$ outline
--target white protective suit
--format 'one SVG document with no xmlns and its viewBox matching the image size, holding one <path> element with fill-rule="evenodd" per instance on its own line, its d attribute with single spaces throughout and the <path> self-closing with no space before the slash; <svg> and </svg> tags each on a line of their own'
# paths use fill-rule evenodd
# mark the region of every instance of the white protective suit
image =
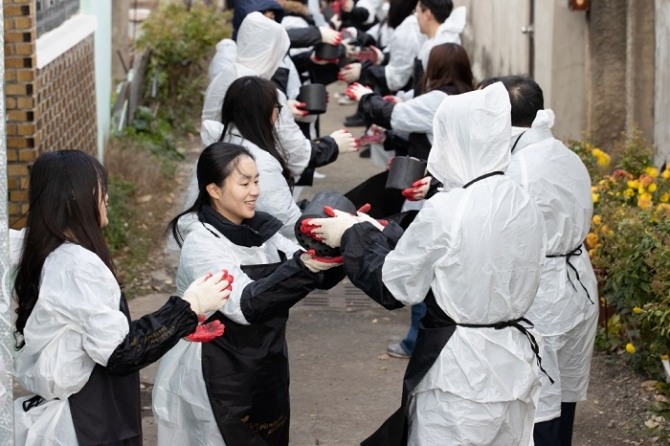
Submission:
<svg viewBox="0 0 670 446">
<path fill-rule="evenodd" d="M 509 164 L 510 106 L 508 94 L 500 82 L 483 90 L 447 97 L 438 110 L 434 122 L 435 141 L 428 160 L 428 168 L 446 188 L 429 199 L 384 261 L 382 272 L 384 284 L 395 299 L 406 305 L 420 303 L 431 288 L 440 308 L 457 323 L 487 324 L 518 319 L 525 315 L 536 295 L 545 254 L 545 237 L 541 213 L 528 194 L 506 175 L 494 175 L 463 189 L 468 182 L 488 173 L 506 170 Z M 536 357 L 526 336 L 516 328 L 476 328 L 458 326 L 430 369 L 410 395 L 409 445 L 532 445 L 533 420 L 540 386 Z"/>
<path fill-rule="evenodd" d="M 283 223 L 280 233 L 289 239 L 295 241 L 294 225 L 302 213 L 294 200 L 292 193 L 282 173 L 281 165 L 270 153 L 260 148 L 251 142 L 243 138 L 233 129 L 232 136 L 227 136 L 224 141 L 246 147 L 253 154 L 259 173 L 259 185 L 261 192 L 256 203 L 256 210 L 269 213 Z M 219 140 L 224 128 L 220 122 L 208 121 L 203 122 L 201 134 L 205 147 Z M 198 193 L 197 177 L 193 176 L 187 190 L 187 203 L 194 203 Z"/>
<path fill-rule="evenodd" d="M 205 99 L 202 114 L 202 121 L 209 120 L 220 121 L 222 103 L 228 88 L 233 81 L 244 76 L 259 76 L 266 79 L 270 79 L 280 65 L 290 46 L 289 38 L 283 26 L 265 17 L 259 12 L 253 12 L 246 16 L 239 29 L 237 37 L 237 51 L 236 62 L 223 69 L 210 83 L 205 94 Z M 311 142 L 305 138 L 296 123 L 290 109 L 287 105 L 287 99 L 284 93 L 278 90 L 278 100 L 282 107 L 279 118 L 275 124 L 280 142 L 288 156 L 288 169 L 298 178 L 309 162 L 311 154 Z"/>
<path fill-rule="evenodd" d="M 395 29 L 387 47 L 389 55 L 389 62 L 385 67 L 385 78 L 390 91 L 394 92 L 404 87 L 409 81 L 412 76 L 414 68 L 414 60 L 418 57 L 419 51 L 423 44 L 426 40 L 426 36 L 420 32 L 419 26 L 415 15 L 411 14 Z"/>
<path fill-rule="evenodd" d="M 230 39 L 223 39 L 217 43 L 215 55 L 210 62 L 208 69 L 208 82 L 212 82 L 217 75 L 227 67 L 235 63 L 237 55 L 237 50 L 236 43 Z"/>
<path fill-rule="evenodd" d="M 551 386 L 546 377 L 542 376 L 543 383 L 536 422 L 546 421 L 560 416 L 561 402 L 575 402 L 585 400 L 589 381 L 589 373 L 598 316 L 598 300 L 597 281 L 586 249 L 582 246 L 582 252 L 568 259 L 578 272 L 579 280 L 568 264 L 566 257 L 550 257 L 546 259 L 537 296 L 527 315 L 544 339 L 543 366 L 556 383 Z M 554 113 L 550 110 L 538 111 L 531 128 L 513 128 L 512 143 L 516 142 L 507 174 L 528 192 L 539 206 L 544 218 L 548 240 L 547 255 L 565 255 L 581 246 L 589 231 L 593 209 L 590 178 L 587 170 L 578 156 L 552 135 L 551 128 L 554 122 Z"/>
<path fill-rule="evenodd" d="M 463 31 L 467 22 L 466 6 L 461 6 L 453 9 L 450 15 L 439 27 L 434 37 L 425 41 L 421 47 L 418 57 L 422 64 L 424 71 L 426 70 L 430 52 L 434 46 L 445 43 L 461 43 L 460 35 Z"/>
<path fill-rule="evenodd" d="M 433 140 L 433 120 L 440 105 L 448 95 L 444 92 L 439 90 L 433 90 L 413 98 L 405 102 L 401 102 L 395 105 L 391 117 L 391 128 L 395 131 L 403 133 L 425 133 L 432 144 Z"/>
<path fill-rule="evenodd" d="M 24 329 L 25 345 L 14 355 L 14 375 L 24 388 L 30 392 L 41 396 L 47 401 L 25 412 L 21 404 L 33 395 L 15 400 L 15 444 L 72 446 L 78 444 L 68 399 L 72 395 L 79 392 L 87 383 L 96 363 L 106 367 L 109 358 L 129 332 L 128 320 L 119 309 L 121 292 L 113 274 L 96 254 L 78 245 L 66 242 L 49 254 L 43 266 L 39 297 Z M 23 232 L 12 231 L 10 238 L 17 240 L 22 237 Z M 19 258 L 12 253 L 12 259 L 17 263 Z M 11 241 L 10 246 L 18 247 L 18 243 Z"/>
<path fill-rule="evenodd" d="M 156 377 L 152 396 L 154 417 L 158 426 L 158 445 L 203 446 L 224 446 L 225 444 L 215 420 L 203 378 L 201 366 L 201 344 L 180 341 L 175 347 L 162 357 Z M 212 270 L 226 269 L 234 278 L 234 284 L 228 301 L 220 310 L 226 317 L 240 324 L 249 325 L 240 308 L 240 300 L 243 289 L 252 281 L 240 268 L 242 264 L 266 264 L 280 261 L 278 251 L 293 253 L 301 248 L 277 233 L 259 247 L 245 247 L 234 244 L 211 225 L 189 218 L 179 220 L 180 231 L 184 238 L 176 280 L 178 292 L 182 294 L 192 280 Z"/>
</svg>

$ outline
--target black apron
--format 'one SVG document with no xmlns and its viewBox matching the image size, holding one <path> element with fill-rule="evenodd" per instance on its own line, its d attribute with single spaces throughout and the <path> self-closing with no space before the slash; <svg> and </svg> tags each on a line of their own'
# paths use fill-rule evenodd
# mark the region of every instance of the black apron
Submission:
<svg viewBox="0 0 670 446">
<path fill-rule="evenodd" d="M 96 364 L 85 386 L 77 393 L 69 397 L 69 405 L 79 446 L 129 446 L 142 445 L 142 433 L 139 371 L 124 375 L 114 375 L 107 372 L 105 368 L 100 365 Z M 126 317 L 130 325 L 130 315 L 126 299 L 122 292 L 120 303 L 120 310 Z"/>
<path fill-rule="evenodd" d="M 399 446 L 407 444 L 408 434 L 408 403 L 410 393 L 423 378 L 430 369 L 453 334 L 456 328 L 456 324 L 437 304 L 431 289 L 424 300 L 427 310 L 425 315 L 420 324 L 416 344 L 404 376 L 401 406 L 396 412 L 387 419 L 377 431 L 361 443 L 362 446 Z"/>
<path fill-rule="evenodd" d="M 241 445 L 258 446 L 287 446 L 289 439 L 290 412 L 288 352 L 285 335 L 288 312 L 261 324 L 241 325 L 236 323 L 217 311 L 207 321 L 219 320 L 226 326 L 225 335 L 202 345 L 202 372 L 212 410 L 221 434 L 226 444 L 233 446 Z M 270 275 L 281 263 L 258 265 L 242 265 L 242 271 L 254 280 Z"/>
</svg>

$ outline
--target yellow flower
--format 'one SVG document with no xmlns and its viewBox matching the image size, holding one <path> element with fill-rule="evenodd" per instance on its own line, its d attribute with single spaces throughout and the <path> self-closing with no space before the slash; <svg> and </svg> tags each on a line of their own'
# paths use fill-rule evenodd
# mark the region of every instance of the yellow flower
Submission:
<svg viewBox="0 0 670 446">
<path fill-rule="evenodd" d="M 593 203 L 597 203 L 599 200 L 599 194 L 596 193 L 592 193 L 592 199 Z"/>
<path fill-rule="evenodd" d="M 630 354 L 634 354 L 636 351 L 636 349 L 633 343 L 627 343 L 625 347 L 626 352 L 627 352 Z"/>
<path fill-rule="evenodd" d="M 662 203 L 667 203 L 670 199 L 670 192 L 665 192 L 667 193 L 662 194 L 659 200 Z"/>
<path fill-rule="evenodd" d="M 648 191 L 652 193 L 657 190 L 657 185 L 654 183 L 653 183 L 648 186 Z"/>
<path fill-rule="evenodd" d="M 663 213 L 664 213 L 666 218 L 670 218 L 670 205 L 666 203 L 663 203 L 658 205 L 656 209 L 656 213 L 657 215 Z"/>
<path fill-rule="evenodd" d="M 586 242 L 589 247 L 595 247 L 599 239 L 598 240 L 598 235 L 592 232 L 588 234 L 586 238 Z"/>
<path fill-rule="evenodd" d="M 665 179 L 670 179 L 670 166 L 668 169 L 667 167 L 661 175 L 662 178 Z"/>
<path fill-rule="evenodd" d="M 650 194 L 643 194 L 638 198 L 637 205 L 637 206 L 641 208 L 642 209 L 646 209 L 650 207 L 652 203 Z"/>
<path fill-rule="evenodd" d="M 637 180 L 631 180 L 627 181 L 627 186 L 632 189 L 638 189 L 640 185 L 640 182 Z"/>
<path fill-rule="evenodd" d="M 597 226 L 601 224 L 602 222 L 601 216 L 599 215 L 594 215 L 592 218 L 592 223 Z"/>
<path fill-rule="evenodd" d="M 594 258 L 596 255 L 596 249 L 590 249 L 589 251 L 588 249 L 588 254 L 590 258 Z"/>
<path fill-rule="evenodd" d="M 632 311 L 634 312 L 632 313 L 638 314 L 642 313 L 642 309 L 640 307 L 636 306 L 637 307 L 633 307 Z"/>
<path fill-rule="evenodd" d="M 646 169 L 645 167 L 645 172 L 650 176 L 654 178 L 658 176 L 659 174 L 658 170 L 654 167 L 647 167 Z"/>
<path fill-rule="evenodd" d="M 627 197 L 627 199 L 632 197 L 636 194 L 635 193 L 634 189 L 630 188 L 627 188 L 624 192 L 623 194 L 626 199 Z"/>
<path fill-rule="evenodd" d="M 598 165 L 605 167 L 609 166 L 610 162 L 610 157 L 607 153 L 603 151 L 598 148 L 594 148 L 591 153 L 597 160 Z"/>
<path fill-rule="evenodd" d="M 606 225 L 604 225 L 600 228 L 602 234 L 605 235 L 609 236 L 613 234 L 613 231 L 609 229 L 610 228 Z"/>
</svg>

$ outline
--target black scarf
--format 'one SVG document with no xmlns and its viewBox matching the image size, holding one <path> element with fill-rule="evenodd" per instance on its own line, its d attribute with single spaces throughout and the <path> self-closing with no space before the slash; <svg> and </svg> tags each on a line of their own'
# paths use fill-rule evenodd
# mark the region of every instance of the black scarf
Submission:
<svg viewBox="0 0 670 446">
<path fill-rule="evenodd" d="M 254 216 L 250 219 L 243 220 L 239 225 L 231 222 L 210 206 L 205 204 L 199 212 L 198 215 L 200 221 L 211 225 L 218 231 L 236 245 L 246 247 L 259 246 L 276 234 L 283 225 L 281 221 L 267 213 L 257 211 Z"/>
</svg>

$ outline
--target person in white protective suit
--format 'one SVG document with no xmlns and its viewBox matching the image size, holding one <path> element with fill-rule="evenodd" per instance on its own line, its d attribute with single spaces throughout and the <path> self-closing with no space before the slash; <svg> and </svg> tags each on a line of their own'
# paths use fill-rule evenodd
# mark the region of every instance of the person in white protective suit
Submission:
<svg viewBox="0 0 670 446">
<path fill-rule="evenodd" d="M 155 361 L 186 335 L 192 341 L 207 341 L 224 333 L 220 323 L 198 325 L 198 316 L 222 306 L 230 293 L 229 284 L 233 279 L 222 280 L 221 267 L 212 263 L 209 276 L 183 287 L 178 296 L 173 296 L 158 310 L 135 321 L 130 320 L 127 302 L 121 291 L 112 259 L 101 230 L 107 225 L 106 171 L 96 159 L 81 151 L 65 150 L 44 153 L 37 158 L 30 172 L 28 229 L 10 232 L 11 261 L 18 269 L 14 286 L 18 301 L 15 338 L 14 376 L 31 395 L 17 399 L 14 406 L 14 445 L 56 445 L 60 446 L 93 445 L 129 446 L 142 444 L 139 369 Z"/>
<path fill-rule="evenodd" d="M 257 12 L 252 12 L 246 16 L 241 25 L 237 37 L 236 62 L 222 70 L 210 83 L 206 91 L 202 115 L 203 124 L 208 120 L 220 122 L 223 99 L 230 84 L 236 79 L 243 76 L 259 76 L 269 80 L 280 65 L 289 48 L 289 38 L 283 26 Z M 282 107 L 276 126 L 279 140 L 287 155 L 288 168 L 296 178 L 300 177 L 307 168 L 317 167 L 335 161 L 339 152 L 347 152 L 356 147 L 354 140 L 349 131 L 338 131 L 312 142 L 304 137 L 295 120 L 284 93 L 278 90 L 279 103 Z M 189 194 L 187 200 L 193 197 Z"/>
<path fill-rule="evenodd" d="M 199 194 L 192 207 L 172 220 L 169 229 L 182 245 L 176 281 L 179 291 L 194 277 L 216 265 L 223 264 L 236 279 L 228 302 L 208 317 L 225 324 L 225 335 L 205 345 L 181 342 L 164 357 L 157 372 L 153 393 L 153 411 L 158 427 L 158 445 L 194 445 L 249 445 L 288 446 L 290 417 L 288 352 L 285 334 L 289 308 L 315 288 L 328 289 L 345 277 L 340 260 L 314 257 L 277 232 L 283 224 L 271 215 L 255 210 L 259 195 L 259 173 L 250 151 L 239 145 L 217 142 L 204 149 L 197 163 Z M 195 218 L 181 218 L 191 213 L 197 214 Z"/>
<path fill-rule="evenodd" d="M 256 203 L 256 209 L 270 214 L 282 222 L 280 233 L 291 240 L 295 240 L 294 225 L 302 213 L 293 197 L 292 190 L 294 183 L 293 177 L 287 166 L 286 156 L 274 132 L 273 117 L 276 121 L 281 106 L 278 101 L 278 91 L 272 82 L 256 76 L 244 76 L 234 81 L 228 89 L 222 107 L 222 122 L 206 121 L 201 132 L 204 144 L 209 145 L 219 140 L 245 146 L 254 156 L 260 174 L 259 183 L 262 191 Z M 194 202 L 197 189 L 197 178 L 193 177 L 189 188 Z"/>
<path fill-rule="evenodd" d="M 516 182 L 526 189 L 539 206 L 544 218 L 548 238 L 547 255 L 537 296 L 527 315 L 545 341 L 542 355 L 544 367 L 556 382 L 552 386 L 544 376 L 536 418 L 535 435 L 535 446 L 569 446 L 571 442 L 576 402 L 586 400 L 590 371 L 590 367 L 598 318 L 598 297 L 597 282 L 587 251 L 582 245 L 590 229 L 593 207 L 589 173 L 580 158 L 551 134 L 555 114 L 549 109 L 544 109 L 543 91 L 535 81 L 524 76 L 507 76 L 485 80 L 483 86 L 501 80 L 508 90 L 511 102 L 512 130 L 511 148 L 512 160 L 507 173 Z"/>
<path fill-rule="evenodd" d="M 444 185 L 444 190 L 430 198 L 404 233 L 393 222 L 384 228 L 364 216 L 337 212 L 333 218 L 312 219 L 310 234 L 332 247 L 340 245 L 348 278 L 376 301 L 390 309 L 425 301 L 428 308 L 404 379 L 403 406 L 362 445 L 515 445 L 526 446 L 532 443 L 533 421 L 540 389 L 538 345 L 527 330 L 529 322 L 524 318 L 537 292 L 545 254 L 546 243 L 542 215 L 529 194 L 504 174 L 510 162 L 510 101 L 504 86 L 498 82 L 485 89 L 446 98 L 438 110 L 434 122 L 434 145 L 428 160 L 428 168 Z"/>
<path fill-rule="evenodd" d="M 418 95 L 422 92 L 417 88 L 424 72 L 427 68 L 431 50 L 435 46 L 444 43 L 461 43 L 460 36 L 464 29 L 466 24 L 466 8 L 463 6 L 453 9 L 453 4 L 451 0 L 419 0 L 416 9 L 416 17 L 421 33 L 427 36 L 427 40 L 422 44 L 415 62 L 414 77 L 415 88 L 414 95 Z"/>
</svg>

